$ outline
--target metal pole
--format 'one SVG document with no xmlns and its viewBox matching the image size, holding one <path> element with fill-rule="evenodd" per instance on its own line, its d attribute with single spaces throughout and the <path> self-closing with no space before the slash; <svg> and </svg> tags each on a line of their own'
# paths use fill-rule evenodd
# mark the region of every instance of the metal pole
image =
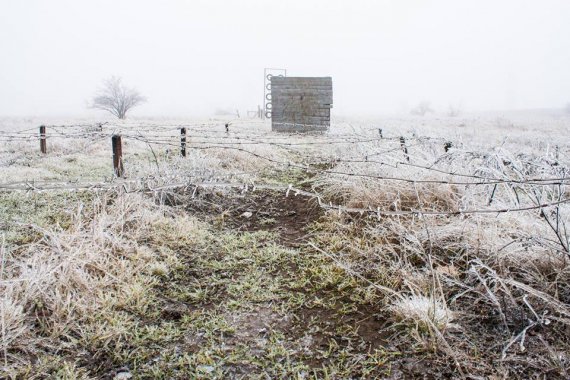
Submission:
<svg viewBox="0 0 570 380">
<path fill-rule="evenodd" d="M 410 161 L 410 156 L 409 158 L 408 150 L 406 146 L 406 142 L 404 137 L 402 136 L 401 135 L 400 140 L 401 147 L 404 153 L 405 157 L 408 162 Z"/>
<path fill-rule="evenodd" d="M 181 155 L 182 157 L 186 157 L 186 128 L 181 128 Z"/>
</svg>

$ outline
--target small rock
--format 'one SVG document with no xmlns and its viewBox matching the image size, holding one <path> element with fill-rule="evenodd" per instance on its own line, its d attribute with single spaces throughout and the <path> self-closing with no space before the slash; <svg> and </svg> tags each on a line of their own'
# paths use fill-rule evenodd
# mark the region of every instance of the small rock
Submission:
<svg viewBox="0 0 570 380">
<path fill-rule="evenodd" d="M 253 214 L 252 212 L 246 211 L 248 212 L 243 212 L 245 213 L 241 214 L 241 217 L 248 218 L 250 218 Z"/>
</svg>

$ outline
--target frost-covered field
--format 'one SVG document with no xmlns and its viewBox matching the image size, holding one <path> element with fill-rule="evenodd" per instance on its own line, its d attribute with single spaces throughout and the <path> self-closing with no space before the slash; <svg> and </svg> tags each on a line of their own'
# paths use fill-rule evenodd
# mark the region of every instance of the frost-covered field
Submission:
<svg viewBox="0 0 570 380">
<path fill-rule="evenodd" d="M 336 119 L 329 134 L 287 135 L 272 133 L 268 122 L 244 119 L 169 120 L 165 119 L 98 120 L 0 119 L 0 220 L 2 248 L 1 300 L 3 369 L 9 378 L 112 378 L 122 371 L 141 378 L 230 378 L 253 377 L 286 378 L 395 378 L 426 377 L 568 378 L 570 367 L 570 270 L 569 263 L 570 209 L 570 117 L 561 114 L 520 112 L 444 117 L 390 117 L 371 119 Z M 125 179 L 113 177 L 111 135 L 122 134 Z M 47 155 L 39 154 L 38 126 L 47 125 Z M 187 128 L 187 158 L 179 157 L 181 127 Z"/>
</svg>

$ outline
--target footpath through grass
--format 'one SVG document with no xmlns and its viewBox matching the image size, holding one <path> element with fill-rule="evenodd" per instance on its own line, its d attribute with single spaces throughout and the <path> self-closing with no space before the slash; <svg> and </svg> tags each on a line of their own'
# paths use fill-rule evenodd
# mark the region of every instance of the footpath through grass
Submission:
<svg viewBox="0 0 570 380">
<path fill-rule="evenodd" d="M 42 198 L 7 196 L 1 198 L 6 221 L 22 216 L 20 227 L 8 231 L 9 243 L 8 266 L 16 279 L 21 262 L 29 262 L 38 251 L 50 262 L 83 255 L 84 245 L 101 238 L 94 233 L 102 218 L 111 223 L 100 232 L 113 243 L 87 248 L 97 250 L 72 266 L 65 261 L 51 267 L 55 277 L 69 276 L 73 283 L 50 282 L 54 288 L 45 289 L 52 299 L 39 292 L 37 297 L 25 298 L 15 287 L 10 294 L 23 305 L 18 311 L 26 330 L 6 348 L 8 364 L 2 377 L 22 379 L 43 378 L 73 379 L 108 378 L 127 372 L 137 379 L 240 378 L 361 378 L 389 376 L 393 371 L 390 361 L 398 357 L 398 352 L 384 348 L 381 331 L 384 325 L 375 293 L 356 281 L 326 257 L 308 247 L 299 236 L 308 232 L 309 220 L 300 215 L 304 202 L 291 202 L 300 209 L 286 211 L 284 204 L 271 208 L 267 199 L 262 197 L 264 216 L 244 225 L 249 231 L 236 226 L 240 219 L 228 219 L 222 224 L 216 215 L 201 223 L 165 205 L 147 219 L 138 216 L 122 221 L 102 211 L 108 208 L 124 217 L 132 206 L 142 213 L 148 205 L 125 194 L 103 199 L 71 195 Z M 92 275 L 92 282 L 75 284 L 74 272 Z M 72 307 L 68 302 L 80 302 L 88 297 L 93 308 Z M 93 262 L 106 255 L 117 261 Z M 76 221 L 85 218 L 85 229 Z M 57 305 L 48 303 L 57 296 Z M 59 250 L 50 257 L 53 246 Z M 44 265 L 38 260 L 29 265 Z"/>
</svg>

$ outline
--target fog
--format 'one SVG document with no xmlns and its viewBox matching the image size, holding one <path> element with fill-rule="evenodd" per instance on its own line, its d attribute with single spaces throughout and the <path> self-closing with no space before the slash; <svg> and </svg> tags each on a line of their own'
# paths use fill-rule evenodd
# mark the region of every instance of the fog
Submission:
<svg viewBox="0 0 570 380">
<path fill-rule="evenodd" d="M 202 0 L 145 1 L 141 0 L 0 0 L 0 116 L 69 115 L 97 114 L 85 105 L 103 79 L 113 75 L 121 76 L 127 84 L 137 87 L 149 100 L 131 114 L 139 116 L 186 116 L 211 115 L 216 108 L 239 109 L 242 114 L 263 102 L 263 67 L 283 67 L 292 76 L 332 76 L 334 88 L 334 115 L 369 115 L 404 112 L 420 101 L 428 99 L 436 109 L 459 103 L 466 111 L 563 107 L 570 99 L 570 0 L 490 0 L 468 1 L 446 0 L 356 0 L 348 1 L 316 0 L 246 0 L 242 1 Z"/>
</svg>

